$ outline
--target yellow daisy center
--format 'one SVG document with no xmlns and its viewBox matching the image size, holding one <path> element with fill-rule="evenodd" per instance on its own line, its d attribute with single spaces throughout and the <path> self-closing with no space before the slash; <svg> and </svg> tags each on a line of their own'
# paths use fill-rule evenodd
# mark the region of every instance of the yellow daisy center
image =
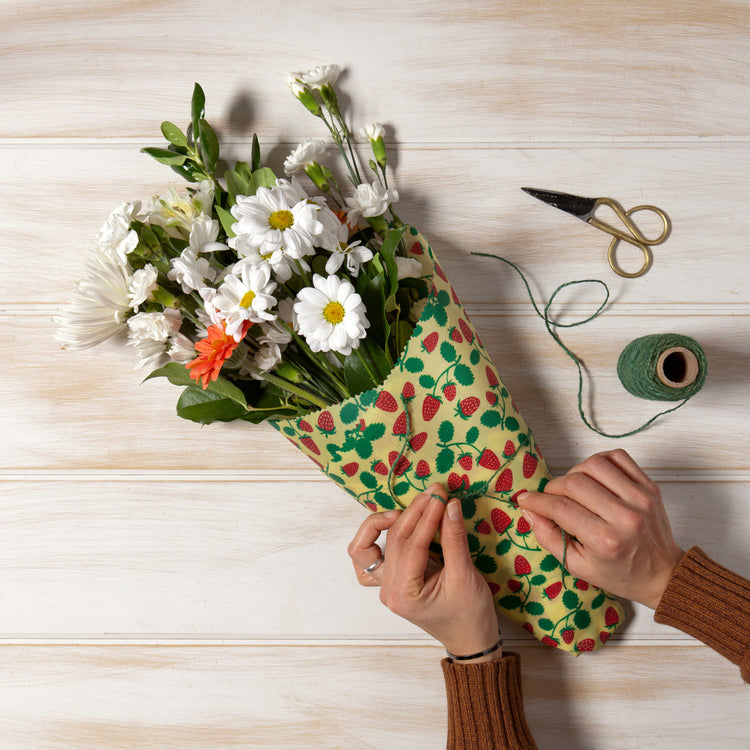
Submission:
<svg viewBox="0 0 750 750">
<path fill-rule="evenodd" d="M 268 218 L 269 227 L 279 230 L 285 230 L 290 228 L 294 223 L 294 218 L 292 212 L 288 210 L 277 210 L 270 214 Z"/>
<path fill-rule="evenodd" d="M 251 306 L 254 299 L 256 295 L 253 290 L 248 290 L 243 296 L 239 303 L 240 307 L 248 308 Z"/>
<path fill-rule="evenodd" d="M 345 310 L 342 304 L 337 301 L 330 301 L 323 309 L 322 313 L 325 320 L 332 324 L 338 324 L 343 321 L 345 314 Z"/>
</svg>

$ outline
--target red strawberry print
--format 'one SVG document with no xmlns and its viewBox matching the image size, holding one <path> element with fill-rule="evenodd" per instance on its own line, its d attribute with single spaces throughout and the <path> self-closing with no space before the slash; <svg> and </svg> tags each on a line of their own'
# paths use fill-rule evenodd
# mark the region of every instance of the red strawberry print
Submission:
<svg viewBox="0 0 750 750">
<path fill-rule="evenodd" d="M 365 431 L 366 427 L 366 424 L 364 419 L 360 419 L 358 425 L 359 431 Z"/>
<path fill-rule="evenodd" d="M 497 479 L 495 487 L 495 491 L 500 492 L 507 492 L 511 490 L 513 486 L 513 478 L 512 469 L 506 468 Z"/>
<path fill-rule="evenodd" d="M 350 462 L 343 466 L 342 469 L 347 476 L 352 477 L 358 472 L 359 466 L 358 462 Z"/>
<path fill-rule="evenodd" d="M 451 292 L 452 298 L 455 304 L 459 305 L 460 301 L 456 292 L 454 288 L 451 286 L 450 290 Z"/>
<path fill-rule="evenodd" d="M 473 332 L 471 328 L 465 320 L 459 318 L 459 326 L 466 340 L 471 343 L 474 336 Z"/>
<path fill-rule="evenodd" d="M 592 651 L 595 647 L 595 641 L 590 638 L 581 641 L 576 644 L 576 650 L 582 652 Z"/>
<path fill-rule="evenodd" d="M 490 387 L 494 387 L 498 385 L 499 381 L 497 376 L 494 370 L 491 366 L 487 365 L 485 369 L 488 383 Z"/>
<path fill-rule="evenodd" d="M 423 255 L 423 249 L 421 245 L 418 241 L 415 241 L 409 250 L 409 253 L 413 255 Z"/>
<path fill-rule="evenodd" d="M 388 467 L 381 461 L 377 461 L 373 466 L 373 471 L 381 475 L 388 475 L 389 471 Z"/>
<path fill-rule="evenodd" d="M 492 529 L 489 522 L 486 519 L 479 522 L 476 527 L 476 531 L 480 534 L 487 535 L 491 533 Z"/>
<path fill-rule="evenodd" d="M 448 401 L 453 401 L 456 396 L 456 386 L 453 384 L 447 384 L 443 389 L 443 393 Z"/>
<path fill-rule="evenodd" d="M 411 466 L 411 462 L 404 456 L 399 457 L 398 451 L 391 451 L 389 454 L 389 463 L 393 466 L 394 462 L 398 459 L 396 466 L 393 471 L 396 476 L 400 476 Z"/>
<path fill-rule="evenodd" d="M 406 382 L 402 389 L 402 397 L 407 400 L 414 398 L 415 394 L 415 390 L 414 385 L 410 382 Z"/>
<path fill-rule="evenodd" d="M 498 470 L 500 467 L 500 461 L 497 455 L 489 449 L 484 449 L 477 463 L 484 468 L 494 471 Z"/>
<path fill-rule="evenodd" d="M 423 459 L 418 462 L 416 469 L 416 477 L 423 478 L 429 476 L 431 470 L 428 462 Z"/>
<path fill-rule="evenodd" d="M 490 581 L 489 583 L 488 581 L 488 586 L 493 596 L 498 593 L 501 589 L 501 588 L 497 583 Z"/>
<path fill-rule="evenodd" d="M 300 441 L 308 450 L 317 455 L 320 455 L 320 450 L 312 438 L 308 437 L 303 437 Z"/>
<path fill-rule="evenodd" d="M 463 343 L 463 338 L 460 331 L 455 327 L 451 329 L 450 338 L 456 343 Z"/>
<path fill-rule="evenodd" d="M 424 445 L 427 439 L 427 432 L 421 432 L 411 438 L 409 442 L 411 450 L 415 452 L 419 451 Z"/>
<path fill-rule="evenodd" d="M 468 454 L 464 454 L 458 459 L 458 463 L 462 469 L 466 471 L 470 471 L 473 467 L 473 461 L 472 456 Z"/>
<path fill-rule="evenodd" d="M 378 508 L 376 504 L 372 501 L 365 501 L 364 504 L 370 511 L 375 512 L 379 509 Z"/>
<path fill-rule="evenodd" d="M 509 515 L 499 508 L 493 508 L 491 512 L 491 521 L 494 528 L 497 533 L 502 533 L 506 531 L 508 527 L 512 524 L 512 520 Z"/>
<path fill-rule="evenodd" d="M 605 624 L 607 627 L 611 627 L 619 623 L 619 616 L 617 612 L 613 607 L 609 607 L 606 611 L 605 616 Z"/>
<path fill-rule="evenodd" d="M 575 583 L 575 587 L 580 590 L 584 591 L 588 590 L 589 586 L 588 582 L 582 579 L 577 579 Z"/>
<path fill-rule="evenodd" d="M 531 567 L 528 561 L 525 557 L 521 555 L 517 555 L 514 561 L 514 570 L 516 575 L 519 576 L 527 575 L 531 573 Z"/>
<path fill-rule="evenodd" d="M 562 582 L 558 581 L 545 588 L 545 594 L 549 599 L 553 599 L 557 597 L 560 593 L 562 589 Z"/>
<path fill-rule="evenodd" d="M 480 401 L 478 397 L 472 396 L 463 399 L 459 401 L 457 414 L 463 418 L 467 418 L 476 412 L 480 405 Z"/>
<path fill-rule="evenodd" d="M 523 460 L 523 465 L 522 470 L 525 478 L 530 478 L 535 473 L 537 466 L 538 461 L 535 455 L 529 453 L 526 453 Z"/>
<path fill-rule="evenodd" d="M 335 426 L 333 418 L 329 411 L 325 410 L 326 411 L 321 412 L 318 418 L 317 422 L 318 428 L 327 433 L 331 433 L 335 431 Z"/>
<path fill-rule="evenodd" d="M 518 497 L 525 492 L 527 491 L 522 489 L 512 495 L 510 499 L 512 504 L 516 507 L 518 506 Z"/>
<path fill-rule="evenodd" d="M 392 394 L 387 391 L 381 391 L 376 401 L 375 406 L 380 409 L 387 412 L 395 412 L 398 408 L 398 403 Z"/>
<path fill-rule="evenodd" d="M 443 281 L 447 283 L 448 281 L 447 277 L 446 277 L 439 264 L 435 264 L 435 270 L 437 274 Z"/>
<path fill-rule="evenodd" d="M 407 417 L 406 412 L 402 412 L 395 421 L 392 432 L 395 435 L 402 435 L 406 434 L 407 430 Z"/>
<path fill-rule="evenodd" d="M 497 400 L 497 396 L 493 391 L 488 391 L 485 393 L 485 397 L 488 403 L 492 406 L 496 405 Z"/>
<path fill-rule="evenodd" d="M 558 641 L 554 640 L 548 636 L 544 636 L 541 641 L 543 643 L 552 647 L 557 648 L 559 645 Z"/>
<path fill-rule="evenodd" d="M 433 419 L 437 412 L 441 404 L 441 403 L 438 399 L 431 395 L 427 395 L 424 400 L 422 406 L 422 416 L 425 422 Z"/>
<path fill-rule="evenodd" d="M 422 345 L 427 352 L 433 352 L 437 345 L 439 338 L 438 332 L 432 332 L 423 340 Z"/>
<path fill-rule="evenodd" d="M 503 452 L 504 457 L 511 457 L 515 452 L 515 444 L 510 440 L 508 440 L 505 445 Z"/>
<path fill-rule="evenodd" d="M 531 531 L 531 527 L 526 519 L 522 516 L 518 521 L 516 527 L 517 533 L 521 535 L 527 534 Z"/>
<path fill-rule="evenodd" d="M 522 585 L 520 581 L 513 579 L 509 579 L 507 585 L 509 590 L 514 593 L 521 589 Z"/>
<path fill-rule="evenodd" d="M 573 629 L 566 629 L 561 632 L 561 636 L 563 640 L 566 644 L 570 644 L 573 640 L 575 636 L 575 633 Z"/>
<path fill-rule="evenodd" d="M 310 433 L 313 431 L 313 427 L 304 419 L 299 421 L 299 428 L 304 431 Z"/>
<path fill-rule="evenodd" d="M 599 638 L 601 643 L 604 644 L 609 639 L 610 635 L 610 633 L 605 631 L 601 631 L 599 634 Z"/>
<path fill-rule="evenodd" d="M 447 487 L 450 492 L 453 492 L 459 489 L 468 488 L 469 484 L 468 476 L 464 474 L 465 475 L 459 476 L 456 472 L 451 472 L 448 477 L 447 483 Z"/>
</svg>

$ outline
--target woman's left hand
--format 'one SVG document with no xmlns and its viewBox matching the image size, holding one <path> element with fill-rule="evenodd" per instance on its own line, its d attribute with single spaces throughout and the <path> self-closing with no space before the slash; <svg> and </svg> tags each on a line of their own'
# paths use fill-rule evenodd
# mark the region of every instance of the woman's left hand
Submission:
<svg viewBox="0 0 750 750">
<path fill-rule="evenodd" d="M 474 566 L 470 555 L 460 500 L 452 499 L 446 504 L 446 494 L 442 485 L 435 484 L 415 497 L 406 510 L 373 513 L 363 523 L 348 548 L 359 582 L 367 586 L 381 586 L 380 599 L 390 610 L 421 628 L 441 642 L 450 653 L 460 655 L 479 653 L 494 646 L 498 640 L 498 624 L 491 593 L 486 582 Z M 439 530 L 444 561 L 442 568 L 430 555 L 429 547 Z M 384 550 L 376 543 L 384 530 L 388 532 Z M 379 560 L 382 554 L 385 560 L 369 573 L 364 571 Z M 499 649 L 483 660 L 501 657 Z"/>
</svg>

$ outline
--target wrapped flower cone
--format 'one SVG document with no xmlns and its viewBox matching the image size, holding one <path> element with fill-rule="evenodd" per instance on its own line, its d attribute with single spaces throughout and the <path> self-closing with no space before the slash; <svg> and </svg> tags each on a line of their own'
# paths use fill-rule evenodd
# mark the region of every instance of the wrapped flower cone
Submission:
<svg viewBox="0 0 750 750">
<path fill-rule="evenodd" d="M 612 595 L 566 573 L 556 558 L 541 548 L 514 500 L 519 492 L 541 490 L 551 477 L 540 451 L 426 240 L 414 229 L 409 228 L 409 255 L 420 260 L 433 285 L 411 339 L 381 387 L 359 394 L 336 405 L 295 419 L 272 421 L 273 425 L 344 489 L 371 511 L 406 507 L 414 496 L 437 480 L 445 484 L 450 495 L 461 498 L 472 558 L 493 592 L 497 609 L 547 644 L 571 652 L 591 651 L 601 646 L 624 619 L 623 607 Z"/>
</svg>

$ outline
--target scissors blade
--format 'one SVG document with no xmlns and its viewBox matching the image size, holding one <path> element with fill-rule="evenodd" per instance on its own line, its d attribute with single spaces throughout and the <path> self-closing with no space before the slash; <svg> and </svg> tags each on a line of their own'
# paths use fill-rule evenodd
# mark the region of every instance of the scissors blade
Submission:
<svg viewBox="0 0 750 750">
<path fill-rule="evenodd" d="M 597 199 L 576 196 L 560 192 L 546 191 L 523 187 L 522 190 L 533 197 L 552 206 L 569 213 L 586 222 L 591 219 L 597 203 Z"/>
</svg>

